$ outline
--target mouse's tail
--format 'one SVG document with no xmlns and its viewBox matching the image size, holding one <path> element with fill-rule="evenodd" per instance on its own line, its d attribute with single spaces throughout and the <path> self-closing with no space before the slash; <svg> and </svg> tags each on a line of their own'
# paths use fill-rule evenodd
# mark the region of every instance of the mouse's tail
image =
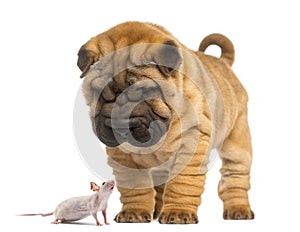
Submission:
<svg viewBox="0 0 300 232">
<path fill-rule="evenodd" d="M 44 217 L 53 215 L 55 213 L 53 212 L 49 213 L 45 213 L 47 214 L 40 213 L 36 214 L 21 214 L 15 216 L 40 216 Z"/>
</svg>

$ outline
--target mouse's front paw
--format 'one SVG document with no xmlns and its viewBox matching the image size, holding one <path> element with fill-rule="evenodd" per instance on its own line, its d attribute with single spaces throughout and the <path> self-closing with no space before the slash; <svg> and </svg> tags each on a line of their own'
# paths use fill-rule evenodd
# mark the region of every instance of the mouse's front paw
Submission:
<svg viewBox="0 0 300 232">
<path fill-rule="evenodd" d="M 119 223 L 147 223 L 151 221 L 152 219 L 150 212 L 145 211 L 147 210 L 137 209 L 131 209 L 129 210 L 123 210 L 119 213 L 116 216 L 114 220 Z"/>
</svg>

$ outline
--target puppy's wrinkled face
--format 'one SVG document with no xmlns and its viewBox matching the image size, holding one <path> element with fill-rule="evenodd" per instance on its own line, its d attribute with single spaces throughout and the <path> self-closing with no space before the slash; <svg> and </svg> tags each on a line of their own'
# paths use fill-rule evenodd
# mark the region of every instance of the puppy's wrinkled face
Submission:
<svg viewBox="0 0 300 232">
<path fill-rule="evenodd" d="M 114 147 L 126 142 L 138 147 L 148 147 L 156 144 L 167 132 L 172 118 L 172 110 L 166 102 L 164 92 L 169 91 L 160 83 L 167 83 L 169 78 L 174 78 L 173 74 L 181 63 L 181 56 L 175 46 L 169 41 L 163 46 L 154 46 L 150 49 L 148 45 L 140 46 L 137 48 L 129 48 L 119 53 L 113 54 L 100 60 L 90 68 L 85 77 L 85 83 L 83 90 L 91 108 L 91 116 L 94 132 L 101 141 L 108 146 Z"/>
<path fill-rule="evenodd" d="M 124 142 L 128 142 L 133 145 L 138 146 L 150 146 L 158 142 L 168 129 L 171 118 L 171 113 L 167 105 L 163 102 L 163 98 L 159 87 L 151 77 L 142 75 L 139 71 L 143 71 L 143 68 L 139 68 L 142 70 L 135 69 L 127 70 L 114 77 L 105 87 L 98 100 L 98 107 L 100 110 L 99 114 L 92 118 L 95 132 L 100 140 L 108 146 L 116 146 Z"/>
</svg>

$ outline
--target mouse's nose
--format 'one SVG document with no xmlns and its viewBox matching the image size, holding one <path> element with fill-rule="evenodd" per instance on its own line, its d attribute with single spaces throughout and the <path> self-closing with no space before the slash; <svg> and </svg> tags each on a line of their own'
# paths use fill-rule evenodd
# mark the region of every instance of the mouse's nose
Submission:
<svg viewBox="0 0 300 232">
<path fill-rule="evenodd" d="M 115 181 L 113 180 L 109 181 L 108 184 L 109 190 L 113 191 L 112 190 L 114 189 L 115 185 Z"/>
</svg>

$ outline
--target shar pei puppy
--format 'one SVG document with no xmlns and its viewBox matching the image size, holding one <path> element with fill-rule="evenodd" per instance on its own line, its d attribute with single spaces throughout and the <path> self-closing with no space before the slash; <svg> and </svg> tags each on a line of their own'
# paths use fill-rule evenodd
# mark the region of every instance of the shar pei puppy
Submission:
<svg viewBox="0 0 300 232">
<path fill-rule="evenodd" d="M 197 51 L 192 51 L 179 42 L 172 34 L 162 27 L 151 23 L 126 22 L 92 38 L 81 47 L 78 53 L 78 65 L 82 72 L 83 83 L 82 87 L 86 102 L 90 109 L 90 117 L 95 135 L 105 144 L 108 157 L 108 163 L 113 169 L 123 209 L 114 217 L 117 222 L 149 222 L 153 219 L 158 219 L 161 224 L 186 224 L 198 222 L 197 210 L 201 202 L 201 195 L 204 190 L 205 178 L 211 150 L 216 148 L 222 161 L 221 176 L 218 189 L 219 196 L 223 202 L 224 209 L 223 214 L 224 219 L 253 219 L 254 215 L 250 207 L 248 197 L 250 168 L 252 160 L 252 152 L 251 141 L 247 118 L 247 93 L 231 69 L 234 59 L 234 48 L 230 40 L 221 34 L 212 34 L 203 39 Z M 205 54 L 206 48 L 213 44 L 221 47 L 221 57 L 216 57 Z"/>
</svg>

